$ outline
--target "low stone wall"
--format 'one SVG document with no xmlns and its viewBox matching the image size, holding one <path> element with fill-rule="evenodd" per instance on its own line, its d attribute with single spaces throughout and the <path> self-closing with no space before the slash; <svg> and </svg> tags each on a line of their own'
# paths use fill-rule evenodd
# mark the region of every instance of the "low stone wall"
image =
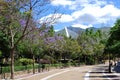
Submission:
<svg viewBox="0 0 120 80">
<path fill-rule="evenodd" d="M 32 73 L 32 70 L 26 70 L 22 71 L 18 71 L 13 74 L 16 76 L 27 74 Z M 3 73 L 0 75 L 0 79 L 10 79 L 10 73 Z M 37 71 L 37 70 L 36 69 L 36 71 Z"/>
<path fill-rule="evenodd" d="M 15 77 L 22 75 L 29 74 L 31 74 L 33 71 L 33 69 L 30 70 L 18 71 L 14 73 Z M 9 80 L 10 80 L 10 73 L 3 73 L 1 74 L 0 75 L 0 80 L 4 79 Z M 48 67 L 50 68 L 46 67 L 44 70 L 40 69 L 41 72 L 44 71 L 42 72 L 52 70 L 54 69 L 57 69 L 57 67 Z M 38 73 L 38 69 L 35 69 L 35 72 Z"/>
</svg>

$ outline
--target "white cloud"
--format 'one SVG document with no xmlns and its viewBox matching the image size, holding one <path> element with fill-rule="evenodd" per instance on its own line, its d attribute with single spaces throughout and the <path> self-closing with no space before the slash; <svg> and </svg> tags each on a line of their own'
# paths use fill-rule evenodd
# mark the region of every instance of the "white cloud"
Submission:
<svg viewBox="0 0 120 80">
<path fill-rule="evenodd" d="M 68 22 L 74 21 L 74 19 L 71 15 L 67 14 L 62 14 L 58 13 L 56 14 L 50 14 L 46 16 L 42 17 L 39 21 L 41 22 L 40 23 L 46 22 L 45 23 L 53 22 L 51 21 L 55 22 L 56 21 L 59 22 L 63 23 Z M 54 21 L 53 20 L 54 20 L 56 20 Z"/>
<path fill-rule="evenodd" d="M 62 5 L 63 6 L 72 5 L 72 1 L 70 0 L 58 0 L 60 1 L 56 0 L 52 0 L 51 3 L 52 5 L 57 6 Z"/>
<path fill-rule="evenodd" d="M 81 9 L 85 7 L 92 6 L 96 7 L 97 6 L 101 6 L 99 7 L 106 5 L 108 3 L 104 0 L 74 0 L 72 5 L 68 7 L 70 7 L 70 9 L 72 9 L 76 10 Z"/>
<path fill-rule="evenodd" d="M 80 17 L 78 17 L 77 21 L 81 23 L 87 24 L 91 24 L 89 23 L 93 24 L 96 23 L 96 19 L 97 21 L 96 17 L 90 14 L 85 14 L 81 15 Z"/>
<path fill-rule="evenodd" d="M 69 22 L 74 21 L 74 19 L 71 15 L 63 14 L 59 20 L 61 22 Z"/>
<path fill-rule="evenodd" d="M 54 14 L 50 14 L 41 18 L 40 20 L 39 18 L 39 23 L 40 23 L 53 24 L 57 22 L 60 18 L 62 14 L 56 13 Z"/>
<path fill-rule="evenodd" d="M 119 16 L 120 18 L 120 9 L 115 6 L 112 2 L 110 3 L 111 2 L 107 2 L 107 0 L 58 0 L 60 1 L 56 0 L 54 0 L 50 3 L 54 6 L 60 6 L 62 7 L 63 5 L 64 9 L 67 5 L 68 11 L 69 13 L 68 15 L 66 10 L 65 14 L 66 13 L 65 15 L 64 13 L 58 21 L 62 23 L 70 22 L 71 24 L 73 21 L 73 26 L 80 26 L 84 28 L 90 27 L 88 26 L 89 24 L 93 25 L 96 24 L 100 24 L 105 23 L 103 24 L 108 24 L 108 22 L 112 21 L 112 24 Z M 87 27 L 86 25 L 82 25 L 82 24 L 87 24 Z M 73 11 L 70 11 L 68 10 L 72 10 Z M 74 24 L 75 23 L 77 24 Z"/>
<path fill-rule="evenodd" d="M 71 15 L 76 19 L 82 15 L 85 14 L 80 10 L 73 12 Z"/>
<path fill-rule="evenodd" d="M 115 19 L 120 16 L 120 9 L 116 8 L 114 5 L 110 4 L 107 5 L 103 6 L 105 7 L 95 6 L 97 7 L 91 6 L 87 6 L 80 10 L 76 10 L 76 11 L 72 13 L 72 16 L 81 23 L 88 23 L 89 24 L 90 22 L 90 25 L 92 21 L 92 24 L 104 23 L 108 23 L 106 22 L 112 19 Z"/>
<path fill-rule="evenodd" d="M 72 27 L 79 27 L 85 29 L 90 27 L 94 27 L 93 26 L 92 24 L 87 25 L 79 24 L 73 24 Z"/>
<path fill-rule="evenodd" d="M 112 15 L 110 16 L 116 17 L 120 16 L 120 9 L 117 8 L 113 5 L 108 5 L 104 7 L 103 11 L 107 13 L 110 13 Z"/>
<path fill-rule="evenodd" d="M 60 29 L 56 29 L 53 31 L 57 32 L 61 30 Z"/>
<path fill-rule="evenodd" d="M 120 16 L 120 9 L 116 8 L 114 5 L 110 4 L 106 5 L 104 7 L 100 7 L 98 4 L 98 6 L 94 5 L 96 6 L 90 5 L 86 6 L 82 9 L 80 10 L 76 10 L 70 14 L 59 14 L 61 13 L 56 14 L 49 14 L 49 15 L 44 17 L 39 20 L 41 21 L 48 22 L 54 18 L 60 18 L 58 17 L 61 15 L 62 15 L 60 19 L 57 19 L 57 21 L 63 23 L 75 21 L 78 23 L 83 24 L 90 24 L 94 25 L 95 24 L 99 24 L 104 23 L 104 24 L 108 22 L 112 19 L 114 19 L 114 20 Z M 52 16 L 54 15 L 54 17 Z M 87 4 L 87 1 L 86 2 Z"/>
</svg>

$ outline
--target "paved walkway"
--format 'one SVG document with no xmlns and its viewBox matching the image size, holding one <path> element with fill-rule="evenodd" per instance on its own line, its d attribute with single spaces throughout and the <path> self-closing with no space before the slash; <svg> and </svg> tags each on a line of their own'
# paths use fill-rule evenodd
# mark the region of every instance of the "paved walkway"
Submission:
<svg viewBox="0 0 120 80">
<path fill-rule="evenodd" d="M 104 65 L 95 65 L 91 66 L 87 66 L 75 67 L 71 67 L 63 69 L 54 69 L 52 70 L 39 73 L 32 75 L 34 74 L 28 74 L 20 76 L 17 76 L 15 80 L 120 80 L 120 73 L 114 73 L 116 72 L 110 73 L 108 73 L 108 66 Z"/>
<path fill-rule="evenodd" d="M 77 79 L 81 80 L 84 79 L 84 76 L 89 69 L 89 68 L 93 68 L 90 66 L 86 66 L 88 67 L 83 66 L 85 67 L 72 67 L 64 69 L 58 69 L 47 72 L 45 72 L 31 76 L 20 78 L 18 79 L 21 80 L 19 79 L 24 80 L 79 80 Z"/>
<path fill-rule="evenodd" d="M 83 66 L 81 67 L 71 67 L 63 69 L 54 69 L 52 70 L 39 73 L 32 75 L 34 74 L 29 74 L 18 76 L 17 75 L 15 80 L 73 80 L 76 79 L 74 80 L 80 79 L 81 80 L 85 77 L 84 76 L 89 69 L 90 68 L 93 66 Z M 67 79 L 64 79 L 65 78 Z"/>
<path fill-rule="evenodd" d="M 120 80 L 120 74 L 119 73 L 111 72 L 113 73 L 108 73 L 108 66 L 102 65 L 104 66 L 100 65 L 98 66 L 97 66 L 93 68 L 92 69 L 90 73 L 89 78 L 88 80 Z"/>
<path fill-rule="evenodd" d="M 21 78 L 18 79 L 21 80 L 92 80 L 101 79 L 102 80 L 108 78 L 103 76 L 106 76 L 103 74 L 104 73 L 99 71 L 104 71 L 105 67 L 101 66 L 103 65 L 97 66 L 99 65 L 95 65 L 93 66 L 86 66 L 76 67 L 72 67 L 64 69 L 57 69 L 47 72 L 45 72 L 33 75 L 28 76 Z"/>
</svg>

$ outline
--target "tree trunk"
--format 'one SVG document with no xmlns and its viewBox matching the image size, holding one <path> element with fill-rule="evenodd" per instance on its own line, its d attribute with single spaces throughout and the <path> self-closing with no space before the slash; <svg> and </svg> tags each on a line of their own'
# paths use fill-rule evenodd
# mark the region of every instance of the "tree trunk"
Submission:
<svg viewBox="0 0 120 80">
<path fill-rule="evenodd" d="M 39 74 L 40 72 L 40 56 L 38 56 L 38 62 L 39 64 L 38 69 Z"/>
<path fill-rule="evenodd" d="M 86 65 L 86 56 L 84 54 L 84 60 Z"/>
<path fill-rule="evenodd" d="M 11 56 L 11 79 L 14 79 L 14 48 L 10 50 L 12 51 L 10 52 Z"/>
<path fill-rule="evenodd" d="M 79 65 L 77 66 L 80 66 L 80 54 L 78 59 L 79 63 L 78 62 Z"/>
<path fill-rule="evenodd" d="M 96 64 L 96 58 L 94 54 L 94 64 Z"/>
<path fill-rule="evenodd" d="M 109 54 L 109 65 L 108 72 L 111 73 L 111 70 L 112 64 L 110 60 L 110 52 Z"/>
<path fill-rule="evenodd" d="M 33 74 L 35 74 L 35 57 L 33 53 Z"/>
<path fill-rule="evenodd" d="M 1 63 L 0 74 L 2 74 L 2 65 Z"/>
<path fill-rule="evenodd" d="M 111 68 L 112 66 L 110 60 L 109 61 L 109 67 L 108 70 L 110 74 L 111 72 Z"/>
</svg>

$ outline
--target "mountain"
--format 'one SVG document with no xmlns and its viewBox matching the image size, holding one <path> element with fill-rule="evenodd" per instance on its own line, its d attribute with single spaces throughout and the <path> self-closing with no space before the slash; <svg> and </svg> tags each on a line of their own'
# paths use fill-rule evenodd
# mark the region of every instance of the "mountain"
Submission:
<svg viewBox="0 0 120 80">
<path fill-rule="evenodd" d="M 93 29 L 93 31 L 102 30 L 100 31 L 106 32 L 110 32 L 108 31 L 112 28 L 110 27 L 103 27 L 99 28 L 91 27 L 87 29 Z"/>
<path fill-rule="evenodd" d="M 84 29 L 77 27 L 65 27 L 65 28 L 59 31 L 55 32 L 56 35 L 60 34 L 58 35 L 64 35 L 68 37 L 70 37 L 76 39 L 82 32 L 86 30 L 86 29 Z M 104 32 L 108 33 L 109 32 L 111 27 L 103 27 L 99 28 L 91 27 L 90 28 L 86 28 L 89 29 L 93 29 L 93 31 L 102 30 L 100 31 Z"/>
<path fill-rule="evenodd" d="M 64 35 L 68 37 L 72 36 L 70 37 L 74 38 L 77 38 L 79 34 L 77 32 L 81 31 L 74 28 L 73 27 L 69 29 L 69 27 L 65 27 L 65 28 L 55 33 L 56 35 L 60 34 L 58 35 Z"/>
<path fill-rule="evenodd" d="M 83 31 L 84 31 L 86 30 L 78 27 L 67 27 L 68 29 L 73 31 L 79 34 L 80 33 Z"/>
</svg>

